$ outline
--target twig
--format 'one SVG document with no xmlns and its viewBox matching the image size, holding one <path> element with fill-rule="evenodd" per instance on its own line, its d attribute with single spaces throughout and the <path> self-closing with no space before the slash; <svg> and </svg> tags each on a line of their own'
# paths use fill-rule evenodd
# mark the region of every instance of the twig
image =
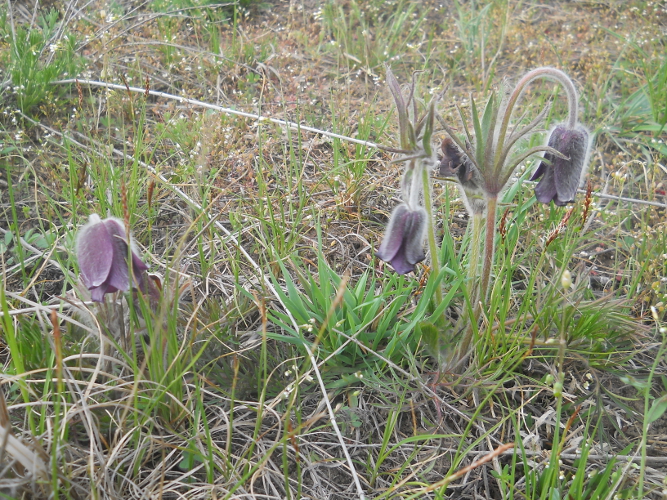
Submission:
<svg viewBox="0 0 667 500">
<path fill-rule="evenodd" d="M 636 463 L 640 461 L 642 457 L 631 455 L 596 454 L 587 454 L 588 459 L 604 462 L 615 460 L 623 462 L 631 462 Z M 423 444 L 419 447 L 423 450 L 438 450 L 444 452 L 455 454 L 457 453 L 465 455 L 479 455 L 479 450 L 460 450 L 456 448 L 445 448 L 435 445 Z M 520 453 L 528 457 L 541 457 L 548 461 L 548 457 L 545 451 L 528 450 L 524 450 Z M 667 464 L 667 457 L 663 457 L 649 456 L 646 463 L 652 465 L 662 465 Z M 354 443 L 354 448 L 367 449 L 369 448 L 374 449 L 382 447 L 382 443 Z M 581 453 L 563 453 L 559 455 L 562 459 L 570 461 L 581 459 Z M 413 450 L 414 448 L 412 444 L 396 445 L 395 450 Z M 516 452 L 513 450 L 505 450 L 499 455 L 504 456 L 513 456 Z M 309 444 L 314 445 L 330 445 L 330 442 L 310 441 Z"/>
<path fill-rule="evenodd" d="M 44 306 L 25 297 L 20 294 L 8 291 L 5 291 L 6 296 L 29 305 L 32 307 L 8 311 L 8 316 L 12 316 L 30 311 L 40 312 L 50 314 L 56 308 L 64 307 L 64 304 L 57 304 L 55 306 Z M 87 331 L 90 331 L 90 328 L 78 321 L 60 312 L 56 312 L 59 318 Z M 1 311 L 0 311 L 0 318 L 5 314 Z"/>
<path fill-rule="evenodd" d="M 463 476 L 474 469 L 492 460 L 501 454 L 514 447 L 516 445 L 513 443 L 508 443 L 503 445 L 502 445 L 497 448 L 480 459 L 454 473 L 443 480 L 443 481 L 447 481 L 443 484 L 447 484 L 450 482 Z"/>
<path fill-rule="evenodd" d="M 18 309 L 12 309 L 8 311 L 8 316 L 13 316 L 25 314 L 35 312 L 46 312 L 62 308 L 64 306 L 70 308 L 76 308 L 70 304 L 65 305 L 60 303 L 59 304 L 43 305 L 37 305 L 30 307 Z M 3 311 L 0 311 L 0 318 L 4 315 Z"/>
</svg>

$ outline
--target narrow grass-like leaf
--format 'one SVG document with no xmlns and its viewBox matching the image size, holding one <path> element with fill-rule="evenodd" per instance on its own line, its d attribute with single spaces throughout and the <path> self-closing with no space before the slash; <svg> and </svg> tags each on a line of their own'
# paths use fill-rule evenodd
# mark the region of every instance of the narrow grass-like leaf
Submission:
<svg viewBox="0 0 667 500">
<path fill-rule="evenodd" d="M 482 119 L 482 137 L 485 141 L 484 152 L 484 169 L 493 169 L 495 166 L 491 164 L 494 151 L 493 146 L 495 126 L 498 113 L 498 106 L 496 103 L 496 93 L 492 92 L 486 104 Z"/>
<path fill-rule="evenodd" d="M 394 99 L 398 117 L 399 125 L 399 129 L 400 145 L 403 150 L 413 150 L 415 145 L 414 132 L 410 123 L 408 113 L 407 106 L 402 94 L 400 86 L 392 71 L 387 66 L 386 71 L 386 77 L 387 83 Z"/>
<path fill-rule="evenodd" d="M 475 152 L 476 164 L 482 173 L 484 172 L 485 144 L 485 138 L 479 117 L 477 107 L 472 95 L 470 97 L 473 126 L 475 131 L 475 141 L 476 147 Z"/>
<path fill-rule="evenodd" d="M 548 152 L 561 158 L 567 158 L 567 157 L 552 147 L 546 146 L 536 146 L 516 155 L 509 160 L 508 160 L 504 170 L 502 173 L 501 181 L 503 185 L 507 183 L 517 166 L 531 156 L 535 155 L 542 152 Z"/>
<path fill-rule="evenodd" d="M 505 142 L 499 161 L 499 165 L 503 165 L 511 149 L 517 141 L 531 132 L 539 125 L 540 125 L 552 107 L 550 102 L 545 105 L 545 106 L 541 112 L 530 123 L 519 130 L 515 130 Z"/>
<path fill-rule="evenodd" d="M 431 144 L 431 140 L 434 128 L 435 112 L 435 106 L 438 100 L 438 96 L 434 96 L 431 100 L 428 107 L 428 111 L 426 116 L 424 128 L 424 134 L 422 140 L 422 145 L 425 152 L 429 157 L 433 154 Z"/>
</svg>

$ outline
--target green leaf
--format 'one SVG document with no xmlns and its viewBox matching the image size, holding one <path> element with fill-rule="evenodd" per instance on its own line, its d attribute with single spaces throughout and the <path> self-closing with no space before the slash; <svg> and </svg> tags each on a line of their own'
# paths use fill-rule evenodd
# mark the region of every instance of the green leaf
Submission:
<svg viewBox="0 0 667 500">
<path fill-rule="evenodd" d="M 463 281 L 464 281 L 464 277 L 460 277 L 458 280 L 451 283 L 451 287 L 447 293 L 443 298 L 441 302 L 437 307 L 429 319 L 434 320 L 437 318 L 441 318 L 444 311 L 448 308 L 450 303 L 454 297 Z M 446 267 L 445 266 L 441 272 L 442 277 L 445 273 L 449 274 L 451 270 Z"/>
<path fill-rule="evenodd" d="M 386 69 L 386 77 L 387 83 L 392 94 L 396 105 L 399 123 L 400 145 L 402 149 L 409 150 L 413 150 L 415 145 L 414 136 L 414 131 L 409 120 L 408 112 L 406 104 L 402 94 L 400 86 L 397 80 L 389 68 Z"/>
<path fill-rule="evenodd" d="M 437 96 L 434 96 L 431 100 L 428 107 L 428 113 L 426 117 L 424 133 L 422 141 L 424 150 L 430 157 L 432 155 L 431 138 L 433 133 L 435 117 L 435 105 L 437 101 Z"/>
<path fill-rule="evenodd" d="M 644 391 L 648 389 L 649 385 L 647 380 L 641 380 L 634 377 L 630 375 L 625 375 L 620 377 L 620 379 L 623 383 L 628 384 L 632 386 L 639 391 Z"/>
<path fill-rule="evenodd" d="M 476 149 L 475 154 L 478 168 L 483 165 L 485 142 L 477 108 L 475 102 L 471 96 L 471 103 L 473 124 L 475 132 L 476 145 Z"/>
<path fill-rule="evenodd" d="M 194 468 L 196 462 L 204 462 L 204 457 L 200 453 L 187 450 L 183 452 L 183 457 L 177 466 L 184 471 L 188 471 Z"/>
<path fill-rule="evenodd" d="M 653 402 L 646 416 L 647 423 L 651 423 L 659 419 L 667 410 L 667 393 Z"/>
<path fill-rule="evenodd" d="M 462 111 L 460 107 L 456 103 L 456 108 L 458 112 L 461 122 L 463 128 L 466 136 L 466 141 L 472 144 L 472 139 L 473 139 L 468 129 L 465 118 Z M 462 151 L 466 151 L 465 146 L 464 148 L 463 146 Z M 461 148 L 461 146 L 457 141 L 457 143 Z"/>
<path fill-rule="evenodd" d="M 421 336 L 427 346 L 432 352 L 436 354 L 440 352 L 440 341 L 441 337 L 439 329 L 432 323 L 425 321 L 418 323 L 418 327 L 421 333 Z"/>
<path fill-rule="evenodd" d="M 497 106 L 495 106 L 495 93 L 492 93 L 486 104 L 482 120 L 482 138 L 485 139 L 485 151 L 487 156 L 492 154 L 491 150 L 493 145 L 494 126 L 497 116 Z"/>
</svg>

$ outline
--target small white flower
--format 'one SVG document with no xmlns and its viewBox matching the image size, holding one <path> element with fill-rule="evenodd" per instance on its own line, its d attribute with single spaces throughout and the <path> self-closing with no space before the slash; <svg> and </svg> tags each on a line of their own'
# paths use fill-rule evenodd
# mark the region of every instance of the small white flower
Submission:
<svg viewBox="0 0 667 500">
<path fill-rule="evenodd" d="M 563 273 L 561 277 L 561 284 L 564 289 L 567 290 L 572 286 L 572 277 L 570 271 L 566 269 Z"/>
<path fill-rule="evenodd" d="M 651 306 L 651 312 L 653 319 L 657 322 L 660 320 L 658 312 L 656 308 L 657 307 Z"/>
</svg>

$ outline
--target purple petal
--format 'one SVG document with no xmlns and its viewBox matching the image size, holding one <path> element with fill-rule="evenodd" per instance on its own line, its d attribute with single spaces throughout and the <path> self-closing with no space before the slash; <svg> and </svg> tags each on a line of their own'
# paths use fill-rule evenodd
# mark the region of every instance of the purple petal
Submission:
<svg viewBox="0 0 667 500">
<path fill-rule="evenodd" d="M 398 274 L 402 275 L 414 271 L 414 264 L 409 263 L 406 258 L 405 253 L 401 250 L 390 262 L 390 264 Z"/>
<path fill-rule="evenodd" d="M 451 138 L 445 138 L 441 144 L 441 149 L 443 153 L 439 166 L 438 176 L 446 178 L 458 176 L 459 169 L 464 164 L 463 155 Z"/>
<path fill-rule="evenodd" d="M 90 222 L 79 231 L 76 247 L 82 282 L 90 290 L 92 301 L 102 302 L 105 294 L 120 291 L 128 291 L 133 285 L 130 279 L 128 265 L 128 241 L 123 221 L 113 218 L 108 218 L 102 221 L 96 214 L 90 216 Z M 143 289 L 145 284 L 144 277 L 145 272 L 148 268 L 132 248 L 131 253 L 133 273 L 139 287 Z"/>
<path fill-rule="evenodd" d="M 117 219 L 109 218 L 104 221 L 108 228 L 117 238 L 115 241 L 119 253 L 123 258 L 123 267 L 119 267 L 119 269 L 127 269 L 127 264 L 126 266 L 128 251 L 128 240 L 123 222 Z M 148 267 L 136 253 L 134 245 L 131 246 L 132 267 L 133 275 L 140 288 L 144 289 L 144 284 L 143 275 L 144 271 L 148 270 Z M 129 283 L 128 287 L 133 284 L 134 283 Z M 122 290 L 127 292 L 127 289 Z"/>
<path fill-rule="evenodd" d="M 128 265 L 127 266 L 128 250 L 124 227 L 121 222 L 115 219 L 105 219 L 104 224 L 112 237 L 113 245 L 113 257 L 112 264 L 107 282 L 107 284 L 117 290 L 125 292 L 130 289 L 130 283 Z"/>
<path fill-rule="evenodd" d="M 574 201 L 573 199 L 567 200 L 560 200 L 558 196 L 559 195 L 556 195 L 553 200 L 555 205 L 558 206 L 566 206 L 570 203 Z"/>
<path fill-rule="evenodd" d="M 89 223 L 84 226 L 79 232 L 76 245 L 76 251 L 82 280 L 85 286 L 90 289 L 101 285 L 107 280 L 112 265 L 114 248 L 112 237 L 97 215 L 91 215 Z"/>
<path fill-rule="evenodd" d="M 574 200 L 575 195 L 580 183 L 582 171 L 583 171 L 588 149 L 588 132 L 582 127 L 578 127 L 572 131 L 565 129 L 560 135 L 557 149 L 567 156 L 568 160 L 557 158 L 553 166 L 555 178 L 555 185 L 558 193 L 558 197 L 564 204 Z"/>
<path fill-rule="evenodd" d="M 136 282 L 138 286 L 142 291 L 146 291 L 146 284 L 144 280 L 145 271 L 147 271 L 148 267 L 132 249 L 132 271 Z"/>
<path fill-rule="evenodd" d="M 543 176 L 535 189 L 536 199 L 544 204 L 552 201 L 559 206 L 563 206 L 573 201 L 584 169 L 588 153 L 589 135 L 585 128 L 579 125 L 575 129 L 570 129 L 564 125 L 558 125 L 552 130 L 547 144 L 567 157 L 561 158 L 549 153 L 544 154 L 545 161 L 541 162 L 538 168 L 531 178 L 531 181 Z"/>
<path fill-rule="evenodd" d="M 529 180 L 534 181 L 541 177 L 545 172 L 548 167 L 544 161 L 540 162 L 540 163 L 538 167 Z M 546 160 L 552 161 L 551 155 L 547 152 L 544 156 Z"/>
<path fill-rule="evenodd" d="M 426 212 L 422 209 L 410 213 L 410 226 L 406 230 L 403 246 L 403 251 L 406 261 L 414 267 L 415 264 L 425 259 L 424 244 L 424 238 L 426 227 Z"/>
<path fill-rule="evenodd" d="M 411 210 L 404 204 L 400 204 L 393 212 L 382 244 L 376 255 L 383 260 L 388 261 L 398 274 L 405 274 L 414 271 L 414 265 L 425 258 L 423 242 L 426 226 L 426 213 L 423 208 Z"/>
<path fill-rule="evenodd" d="M 93 287 L 89 289 L 91 296 L 92 301 L 97 302 L 103 302 L 104 298 L 104 296 L 107 292 L 107 288 L 105 283 L 102 285 L 97 287 Z"/>
<path fill-rule="evenodd" d="M 396 207 L 392 213 L 381 245 L 376 254 L 381 260 L 387 261 L 391 261 L 398 252 L 403 242 L 405 231 L 406 219 L 409 214 L 409 209 L 405 204 L 401 204 Z"/>
<path fill-rule="evenodd" d="M 547 168 L 542 179 L 540 181 L 535 187 L 535 195 L 537 200 L 542 203 L 548 204 L 557 196 L 557 192 L 554 180 L 553 168 Z"/>
</svg>

